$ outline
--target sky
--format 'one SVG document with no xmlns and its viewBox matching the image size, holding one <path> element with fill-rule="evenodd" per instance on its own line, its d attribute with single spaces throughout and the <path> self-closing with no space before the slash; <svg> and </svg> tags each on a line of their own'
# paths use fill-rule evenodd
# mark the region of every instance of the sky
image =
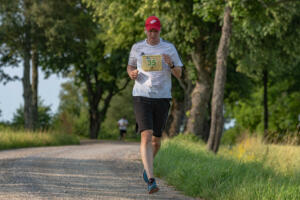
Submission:
<svg viewBox="0 0 300 200">
<path fill-rule="evenodd" d="M 11 121 L 16 110 L 20 105 L 24 105 L 23 94 L 22 81 L 15 81 L 13 82 L 9 82 L 5 85 L 2 83 L 0 83 L 0 108 L 1 112 L 0 121 Z M 61 78 L 56 75 L 52 75 L 46 80 L 43 72 L 39 70 L 39 77 L 38 94 L 44 102 L 44 105 L 51 106 L 51 112 L 54 114 L 57 110 L 59 103 L 59 93 L 61 89 L 61 83 L 68 81 L 66 78 Z M 16 75 L 22 78 L 23 71 L 23 67 L 16 68 L 8 68 L 4 71 L 11 75 Z"/>
</svg>

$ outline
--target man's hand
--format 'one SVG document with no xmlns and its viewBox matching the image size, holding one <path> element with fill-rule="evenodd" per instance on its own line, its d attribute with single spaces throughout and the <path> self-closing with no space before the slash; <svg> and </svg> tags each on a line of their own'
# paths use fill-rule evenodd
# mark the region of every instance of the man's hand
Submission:
<svg viewBox="0 0 300 200">
<path fill-rule="evenodd" d="M 166 64 L 170 67 L 174 66 L 173 65 L 173 64 L 172 60 L 170 56 L 166 54 L 162 54 L 164 60 Z"/>
<path fill-rule="evenodd" d="M 129 76 L 132 80 L 136 80 L 138 76 L 138 70 L 136 69 L 137 68 L 129 65 L 127 67 L 127 71 Z"/>
<path fill-rule="evenodd" d="M 180 79 L 182 72 L 182 71 L 181 67 L 178 67 L 174 66 L 174 64 L 170 56 L 166 54 L 164 54 L 162 55 L 165 62 L 171 69 L 171 73 L 178 79 Z"/>
<path fill-rule="evenodd" d="M 136 69 L 132 71 L 131 71 L 129 75 L 132 80 L 136 80 L 138 75 L 138 70 Z"/>
</svg>

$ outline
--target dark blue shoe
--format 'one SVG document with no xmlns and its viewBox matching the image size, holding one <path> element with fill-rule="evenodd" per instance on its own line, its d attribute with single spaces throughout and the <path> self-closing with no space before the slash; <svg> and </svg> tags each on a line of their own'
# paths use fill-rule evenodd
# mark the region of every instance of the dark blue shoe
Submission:
<svg viewBox="0 0 300 200">
<path fill-rule="evenodd" d="M 149 182 L 146 171 L 144 169 L 143 172 L 143 178 L 146 183 L 148 183 Z"/>
<path fill-rule="evenodd" d="M 159 191 L 159 187 L 158 189 L 156 182 L 154 178 L 150 178 L 152 179 L 149 179 L 148 184 L 148 190 L 149 194 L 155 193 L 155 192 Z"/>
</svg>

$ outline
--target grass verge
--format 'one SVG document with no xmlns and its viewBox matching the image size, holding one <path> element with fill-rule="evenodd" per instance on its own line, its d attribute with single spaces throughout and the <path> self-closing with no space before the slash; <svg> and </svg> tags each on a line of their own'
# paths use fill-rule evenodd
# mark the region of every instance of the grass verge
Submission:
<svg viewBox="0 0 300 200">
<path fill-rule="evenodd" d="M 292 200 L 300 199 L 300 162 L 298 162 L 300 158 L 300 147 L 294 146 L 263 145 L 255 140 L 251 142 L 245 142 L 230 148 L 224 147 L 220 148 L 218 155 L 212 153 L 205 150 L 205 145 L 192 136 L 186 136 L 180 135 L 172 139 L 164 141 L 161 149 L 155 159 L 155 175 L 162 177 L 171 185 L 182 191 L 187 195 L 195 197 L 201 197 L 207 200 L 213 199 L 228 200 L 263 200 L 267 199 L 274 200 L 281 200 L 285 199 Z"/>
<path fill-rule="evenodd" d="M 75 144 L 79 144 L 79 139 L 78 137 L 73 135 L 65 134 L 54 132 L 39 132 L 19 131 L 15 131 L 7 129 L 8 130 L 1 130 L 0 133 L 0 150 L 9 149 L 21 148 L 28 147 L 49 146 L 68 145 Z"/>
</svg>

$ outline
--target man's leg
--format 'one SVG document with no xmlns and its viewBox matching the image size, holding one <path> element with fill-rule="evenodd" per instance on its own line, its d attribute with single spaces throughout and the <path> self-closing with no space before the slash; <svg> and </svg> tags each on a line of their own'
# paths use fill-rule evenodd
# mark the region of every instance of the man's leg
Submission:
<svg viewBox="0 0 300 200">
<path fill-rule="evenodd" d="M 119 140 L 122 140 L 122 130 L 119 130 L 119 135 L 120 133 L 119 137 Z"/>
<path fill-rule="evenodd" d="M 151 130 L 145 130 L 141 132 L 141 144 L 140 148 L 141 156 L 144 167 L 149 179 L 154 177 L 153 174 L 153 158 L 152 141 L 152 137 L 153 131 Z"/>
<path fill-rule="evenodd" d="M 125 140 L 126 135 L 127 131 L 125 130 L 124 129 L 123 136 L 123 140 Z"/>
<path fill-rule="evenodd" d="M 153 155 L 153 159 L 159 150 L 161 145 L 161 137 L 158 137 L 152 136 L 152 143 Z"/>
</svg>

